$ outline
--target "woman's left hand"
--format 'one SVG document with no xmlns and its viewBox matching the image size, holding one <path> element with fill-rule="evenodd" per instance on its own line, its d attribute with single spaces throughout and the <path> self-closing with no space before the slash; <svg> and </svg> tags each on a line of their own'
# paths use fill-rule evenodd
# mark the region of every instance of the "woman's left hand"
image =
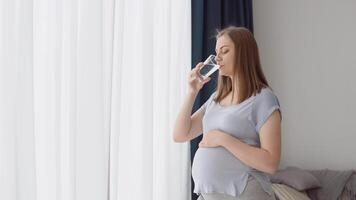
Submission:
<svg viewBox="0 0 356 200">
<path fill-rule="evenodd" d="M 226 135 L 225 133 L 218 130 L 214 130 L 207 133 L 208 134 L 203 134 L 203 138 L 201 142 L 199 143 L 199 147 L 217 147 L 222 146 L 223 137 Z"/>
</svg>

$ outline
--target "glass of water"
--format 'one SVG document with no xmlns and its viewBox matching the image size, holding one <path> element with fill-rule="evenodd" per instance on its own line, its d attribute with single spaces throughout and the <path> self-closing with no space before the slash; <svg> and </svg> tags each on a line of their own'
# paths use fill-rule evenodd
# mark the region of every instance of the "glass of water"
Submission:
<svg viewBox="0 0 356 200">
<path fill-rule="evenodd" d="M 215 60 L 215 55 L 211 55 L 204 61 L 203 66 L 199 71 L 198 75 L 199 79 L 201 82 L 203 81 L 208 77 L 214 73 L 214 72 L 218 70 L 220 66 L 219 66 Z"/>
</svg>

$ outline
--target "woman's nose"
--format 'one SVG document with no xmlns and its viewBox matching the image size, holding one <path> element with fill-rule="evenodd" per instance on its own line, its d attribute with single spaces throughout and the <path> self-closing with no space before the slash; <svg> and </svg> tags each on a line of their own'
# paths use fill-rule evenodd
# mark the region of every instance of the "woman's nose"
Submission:
<svg viewBox="0 0 356 200">
<path fill-rule="evenodd" d="M 217 54 L 215 57 L 215 61 L 217 62 L 221 61 L 221 59 L 219 55 Z"/>
</svg>

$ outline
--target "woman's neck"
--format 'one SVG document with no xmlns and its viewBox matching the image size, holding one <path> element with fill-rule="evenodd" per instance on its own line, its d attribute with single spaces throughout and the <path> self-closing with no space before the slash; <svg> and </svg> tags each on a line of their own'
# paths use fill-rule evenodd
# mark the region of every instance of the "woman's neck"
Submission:
<svg viewBox="0 0 356 200">
<path fill-rule="evenodd" d="M 234 93 L 234 95 L 232 91 L 229 92 L 228 96 L 230 100 L 231 103 L 233 104 L 238 102 L 238 90 L 235 90 Z"/>
</svg>

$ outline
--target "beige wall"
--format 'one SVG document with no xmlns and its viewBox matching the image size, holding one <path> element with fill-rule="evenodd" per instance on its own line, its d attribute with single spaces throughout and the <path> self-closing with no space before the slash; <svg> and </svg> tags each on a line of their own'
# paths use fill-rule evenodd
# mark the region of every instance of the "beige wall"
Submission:
<svg viewBox="0 0 356 200">
<path fill-rule="evenodd" d="M 253 10 L 255 35 L 259 46 L 262 65 L 265 73 L 272 87 L 279 98 L 282 107 L 283 117 L 283 143 L 281 168 L 291 165 L 310 169 L 319 168 L 341 169 L 356 168 L 356 21 L 356 1 L 350 0 L 337 1 L 329 0 L 317 0 L 313 1 L 307 0 L 290 1 L 280 0 L 255 0 Z"/>
</svg>

